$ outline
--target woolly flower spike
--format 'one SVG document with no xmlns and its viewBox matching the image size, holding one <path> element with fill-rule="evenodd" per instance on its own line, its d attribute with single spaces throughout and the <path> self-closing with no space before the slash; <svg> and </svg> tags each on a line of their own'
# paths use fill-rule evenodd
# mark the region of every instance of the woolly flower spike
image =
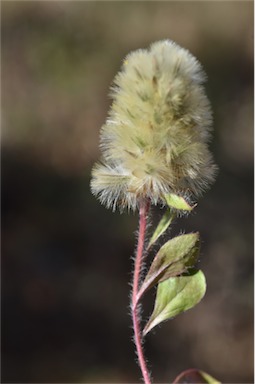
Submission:
<svg viewBox="0 0 255 384">
<path fill-rule="evenodd" d="M 199 62 L 186 50 L 169 40 L 153 43 L 148 50 L 138 50 L 130 53 L 124 61 L 122 69 L 115 77 L 111 94 L 113 101 L 107 121 L 101 129 L 101 135 L 102 163 L 95 165 L 92 171 L 91 189 L 104 205 L 115 210 L 117 206 L 122 210 L 126 207 L 136 210 L 140 199 L 149 199 L 154 204 L 161 203 L 165 204 L 165 193 L 175 193 L 181 195 L 198 197 L 212 182 L 214 178 L 215 168 L 207 145 L 211 123 L 211 115 L 210 106 L 202 85 L 205 80 L 205 75 Z"/>
</svg>

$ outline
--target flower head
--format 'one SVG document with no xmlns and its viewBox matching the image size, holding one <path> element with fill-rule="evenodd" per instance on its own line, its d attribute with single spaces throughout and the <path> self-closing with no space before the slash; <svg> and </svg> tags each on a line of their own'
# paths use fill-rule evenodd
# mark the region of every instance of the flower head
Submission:
<svg viewBox="0 0 255 384">
<path fill-rule="evenodd" d="M 116 75 L 111 92 L 113 102 L 106 122 L 101 129 L 101 139 L 102 161 L 94 166 L 92 173 L 91 189 L 101 202 L 114 210 L 117 206 L 121 209 L 127 207 L 135 210 L 141 199 L 150 199 L 153 204 L 161 203 L 165 204 L 164 195 L 172 192 L 182 195 L 191 195 L 198 197 L 214 180 L 215 168 L 208 147 L 209 133 L 211 125 L 211 112 L 209 103 L 204 91 L 203 84 L 206 77 L 199 62 L 186 50 L 169 40 L 153 43 L 148 50 L 141 49 L 130 53 L 124 61 L 121 71 Z"/>
</svg>

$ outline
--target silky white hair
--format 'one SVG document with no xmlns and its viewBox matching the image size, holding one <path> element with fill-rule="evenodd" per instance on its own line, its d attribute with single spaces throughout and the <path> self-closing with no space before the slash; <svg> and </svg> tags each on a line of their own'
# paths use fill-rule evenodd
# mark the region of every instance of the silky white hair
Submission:
<svg viewBox="0 0 255 384">
<path fill-rule="evenodd" d="M 201 65 L 195 57 L 172 41 L 164 40 L 152 44 L 148 50 L 140 49 L 129 54 L 124 61 L 121 71 L 116 76 L 110 93 L 113 100 L 106 123 L 102 126 L 100 135 L 102 155 L 101 162 L 96 164 L 92 170 L 91 190 L 107 208 L 136 209 L 138 205 L 139 199 L 149 199 L 152 204 L 165 204 L 164 196 L 168 193 L 173 193 L 198 197 L 213 182 L 216 168 L 208 148 L 212 120 L 210 105 L 203 87 L 206 77 Z"/>
</svg>

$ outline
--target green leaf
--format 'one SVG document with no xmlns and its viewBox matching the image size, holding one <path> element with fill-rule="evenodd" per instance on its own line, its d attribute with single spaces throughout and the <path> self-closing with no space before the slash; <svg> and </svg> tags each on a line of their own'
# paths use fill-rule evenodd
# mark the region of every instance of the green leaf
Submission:
<svg viewBox="0 0 255 384">
<path fill-rule="evenodd" d="M 195 383 L 200 384 L 198 383 L 213 384 L 221 384 L 221 383 L 211 376 L 203 371 L 196 369 L 188 369 L 183 372 L 177 376 L 173 382 L 173 384 L 190 383 Z"/>
<path fill-rule="evenodd" d="M 144 336 L 154 327 L 164 321 L 174 317 L 183 312 L 195 306 L 204 296 L 206 289 L 206 281 L 203 272 L 200 270 L 192 274 L 184 276 L 173 277 L 166 280 L 158 285 L 154 309 L 150 318 L 143 331 Z"/>
<path fill-rule="evenodd" d="M 187 271 L 189 267 L 193 267 L 198 257 L 200 248 L 199 233 L 192 233 L 178 236 L 168 241 L 161 247 L 153 261 L 138 294 L 138 300 L 149 289 L 159 282 L 162 282 L 167 279 L 181 274 Z"/>
<path fill-rule="evenodd" d="M 167 210 L 161 219 L 157 227 L 152 236 L 148 245 L 148 250 L 158 239 L 167 229 L 171 223 L 175 216 L 175 215 L 171 210 L 167 209 Z"/>
<path fill-rule="evenodd" d="M 173 193 L 171 193 L 165 195 L 165 199 L 169 207 L 174 208 L 178 210 L 190 211 L 197 205 L 191 206 L 190 206 L 184 198 L 180 196 Z"/>
</svg>

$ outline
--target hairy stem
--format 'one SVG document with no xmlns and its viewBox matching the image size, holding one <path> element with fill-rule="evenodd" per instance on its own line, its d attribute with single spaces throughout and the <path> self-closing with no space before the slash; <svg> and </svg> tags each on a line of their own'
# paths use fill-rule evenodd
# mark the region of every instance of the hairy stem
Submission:
<svg viewBox="0 0 255 384">
<path fill-rule="evenodd" d="M 145 237 L 147 222 L 147 217 L 149 209 L 149 201 L 142 201 L 140 205 L 139 216 L 139 232 L 137 250 L 135 260 L 133 280 L 132 303 L 132 314 L 134 333 L 134 339 L 137 351 L 138 360 L 142 373 L 145 384 L 151 384 L 150 376 L 148 370 L 143 352 L 142 345 L 142 336 L 140 327 L 140 323 L 138 310 L 137 306 L 138 302 L 138 295 L 140 278 L 143 258 L 143 254 Z"/>
</svg>

